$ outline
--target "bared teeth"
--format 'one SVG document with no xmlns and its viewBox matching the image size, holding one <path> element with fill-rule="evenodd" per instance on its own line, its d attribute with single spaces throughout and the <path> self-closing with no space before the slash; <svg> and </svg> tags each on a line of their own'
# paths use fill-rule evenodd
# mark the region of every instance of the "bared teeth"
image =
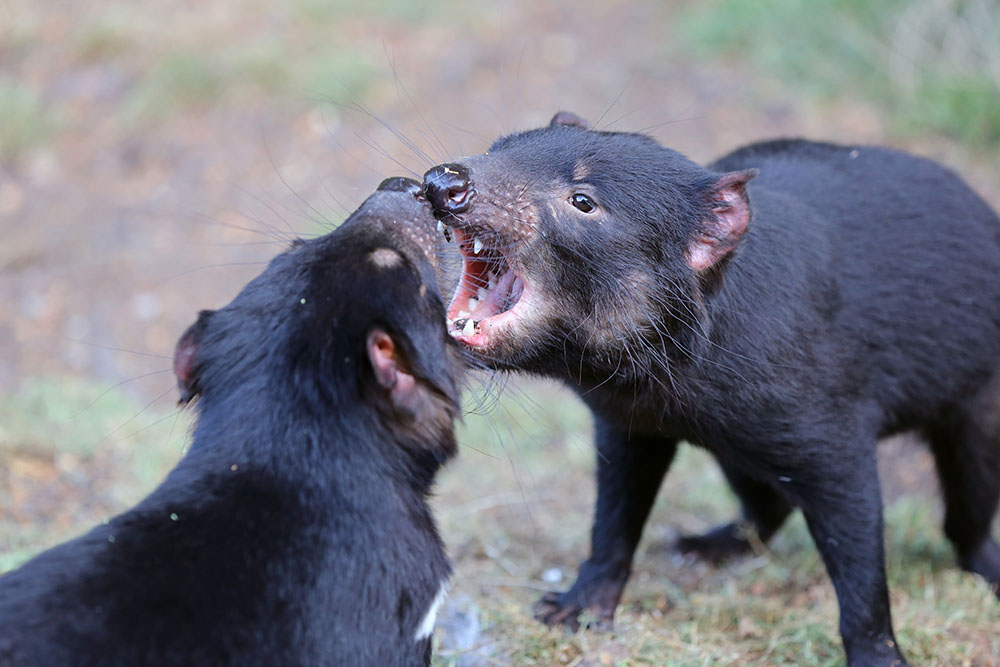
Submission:
<svg viewBox="0 0 1000 667">
<path fill-rule="evenodd" d="M 451 242 L 452 239 L 451 230 L 442 220 L 438 220 L 437 225 L 437 232 L 444 235 L 446 242 Z"/>
<path fill-rule="evenodd" d="M 444 224 L 444 234 L 453 231 L 462 257 L 462 274 L 449 308 L 448 333 L 473 345 L 483 345 L 490 334 L 482 328 L 482 323 L 508 311 L 511 298 L 508 293 L 511 281 L 515 276 L 500 245 L 492 245 L 487 250 L 484 238 L 477 237 L 476 231 L 459 223 L 454 229 Z M 490 229 L 478 232 L 491 239 Z M 479 320 L 472 320 L 473 314 L 479 315 Z"/>
</svg>

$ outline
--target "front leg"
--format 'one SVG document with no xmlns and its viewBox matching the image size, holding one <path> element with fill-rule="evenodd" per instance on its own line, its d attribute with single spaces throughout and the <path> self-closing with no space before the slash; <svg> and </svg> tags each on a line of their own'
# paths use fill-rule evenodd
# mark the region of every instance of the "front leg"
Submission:
<svg viewBox="0 0 1000 667">
<path fill-rule="evenodd" d="M 883 514 L 873 441 L 864 447 L 835 447 L 832 442 L 827 445 L 829 452 L 837 452 L 837 458 L 824 467 L 814 463 L 808 469 L 788 470 L 786 487 L 797 500 L 835 589 L 840 608 L 840 629 L 850 667 L 901 667 L 906 664 L 893 635 L 885 568 Z"/>
<path fill-rule="evenodd" d="M 677 440 L 635 435 L 608 424 L 595 416 L 597 439 L 597 500 L 591 536 L 591 555 L 580 567 L 578 577 L 571 589 L 563 593 L 552 592 L 544 596 L 536 605 L 534 617 L 550 626 L 563 625 L 575 631 L 580 626 L 580 615 L 586 611 L 600 624 L 610 625 L 631 569 L 633 556 L 661 482 L 676 452 Z"/>
</svg>

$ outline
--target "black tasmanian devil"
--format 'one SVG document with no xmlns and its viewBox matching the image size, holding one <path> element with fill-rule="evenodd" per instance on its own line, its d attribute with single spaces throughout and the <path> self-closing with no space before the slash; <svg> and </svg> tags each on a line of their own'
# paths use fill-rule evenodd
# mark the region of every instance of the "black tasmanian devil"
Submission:
<svg viewBox="0 0 1000 667">
<path fill-rule="evenodd" d="M 135 507 L 80 537 L 45 552 L 0 578 L 0 665 L 426 665 L 430 662 L 432 626 L 451 569 L 425 499 L 437 470 L 455 451 L 453 423 L 457 408 L 462 352 L 445 330 L 445 310 L 434 277 L 438 239 L 429 206 L 417 200 L 417 181 L 388 178 L 345 224 L 327 236 L 294 243 L 223 309 L 202 312 L 178 343 L 174 364 L 184 403 L 198 395 L 198 418 L 190 450 L 157 489 Z"/>
<path fill-rule="evenodd" d="M 543 597 L 537 614 L 545 623 L 575 626 L 583 609 L 609 621 L 622 593 L 645 520 L 680 439 L 713 451 L 743 505 L 743 519 L 682 543 L 681 547 L 714 558 L 748 549 L 739 525 L 748 524 L 766 541 L 795 507 L 801 508 L 839 597 L 841 633 L 851 665 L 902 663 L 892 630 L 884 564 L 882 511 L 875 449 L 876 439 L 902 430 L 919 429 L 930 442 L 946 502 L 945 529 L 963 567 L 1000 586 L 1000 550 L 990 531 L 1000 492 L 1000 220 L 953 172 L 931 161 L 886 148 L 781 140 L 746 146 L 704 168 L 644 135 L 593 131 L 574 115 L 561 111 L 547 127 L 500 138 L 486 154 L 435 167 L 425 174 L 424 193 L 461 252 L 465 271 L 447 313 L 453 336 L 489 365 L 563 379 L 590 406 L 596 422 L 598 495 L 590 553 L 570 591 Z"/>
</svg>

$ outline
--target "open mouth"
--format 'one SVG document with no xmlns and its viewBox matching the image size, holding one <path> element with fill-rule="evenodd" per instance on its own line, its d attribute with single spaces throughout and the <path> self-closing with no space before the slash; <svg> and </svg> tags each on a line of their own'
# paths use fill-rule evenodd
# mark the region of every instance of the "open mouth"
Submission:
<svg viewBox="0 0 1000 667">
<path fill-rule="evenodd" d="M 503 326 L 516 318 L 519 304 L 523 303 L 527 292 L 525 282 L 513 270 L 505 255 L 495 242 L 484 242 L 485 234 L 477 236 L 468 228 L 447 228 L 443 230 L 446 236 L 453 234 L 462 258 L 462 274 L 447 312 L 449 333 L 459 341 L 473 347 L 482 347 L 487 345 L 494 334 Z"/>
</svg>

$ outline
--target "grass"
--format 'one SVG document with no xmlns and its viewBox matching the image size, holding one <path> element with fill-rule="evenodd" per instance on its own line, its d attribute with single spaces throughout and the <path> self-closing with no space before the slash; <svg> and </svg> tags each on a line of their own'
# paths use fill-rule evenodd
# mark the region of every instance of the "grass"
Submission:
<svg viewBox="0 0 1000 667">
<path fill-rule="evenodd" d="M 494 398 L 497 388 L 469 399 L 469 413 L 460 428 L 461 456 L 440 475 L 433 506 L 455 567 L 451 599 L 443 616 L 435 664 L 505 664 L 528 665 L 838 665 L 844 663 L 837 630 L 837 608 L 831 587 L 801 516 L 794 516 L 772 542 L 768 552 L 716 567 L 681 559 L 670 548 L 677 534 L 702 530 L 733 515 L 737 506 L 712 460 L 703 451 L 683 446 L 662 490 L 644 537 L 613 631 L 587 631 L 571 634 L 546 629 L 531 618 L 531 606 L 544 589 L 567 587 L 587 550 L 593 489 L 592 424 L 584 407 L 563 389 L 547 383 L 521 381 Z M 42 378 L 28 381 L 18 393 L 0 398 L 0 453 L 6 465 L 0 485 L 0 571 L 14 567 L 38 551 L 70 537 L 132 504 L 152 489 L 183 452 L 186 418 L 144 406 L 119 390 L 77 380 Z M 939 529 L 939 511 L 933 498 L 907 496 L 887 508 L 887 556 L 897 635 L 915 664 L 984 664 L 1000 659 L 1000 605 L 984 583 L 954 568 L 950 550 Z M 448 617 L 463 613 L 475 619 L 481 629 L 469 645 L 456 647 L 447 629 Z"/>
<path fill-rule="evenodd" d="M 469 11 L 468 7 L 462 6 L 452 0 L 438 3 L 433 7 L 407 0 L 382 0 L 375 2 L 364 0 L 296 0 L 292 5 L 301 17 L 311 22 L 317 22 L 327 25 L 350 18 L 360 17 L 385 19 L 412 24 L 418 24 L 422 22 L 446 16 L 457 7 L 462 7 L 463 11 Z"/>
<path fill-rule="evenodd" d="M 344 39 L 353 33 L 366 34 L 384 23 L 395 23 L 413 30 L 446 14 L 458 5 L 450 1 L 436 4 L 432 11 L 418 4 L 392 0 L 380 2 L 298 0 L 282 4 L 257 0 L 234 17 L 235 7 L 220 5 L 194 16 L 149 2 L 102 5 L 75 18 L 66 39 L 50 45 L 47 59 L 93 69 L 109 69 L 125 75 L 130 84 L 112 101 L 111 118 L 128 133 L 187 114 L 255 106 L 282 113 L 322 103 L 347 104 L 362 98 L 375 85 L 392 86 L 383 73 L 391 57 L 378 40 Z M 0 157 L 52 138 L 56 130 L 82 130 L 90 125 L 86 119 L 56 127 L 39 107 L 38 96 L 13 83 L 0 80 Z M 60 15 L 40 5 L 19 7 L 11 24 L 0 28 L 0 55 L 8 56 L 11 64 L 33 60 L 32 43 L 46 26 L 59 21 Z"/>
<path fill-rule="evenodd" d="M 523 383 L 504 394 L 490 414 L 469 416 L 463 429 L 461 460 L 448 467 L 440 479 L 434 507 L 455 565 L 450 613 L 474 614 L 484 630 L 473 645 L 455 647 L 446 621 L 439 632 L 436 665 L 453 665 L 470 655 L 486 664 L 543 665 L 842 665 L 843 655 L 837 628 L 838 609 L 833 591 L 801 515 L 795 515 L 761 554 L 714 567 L 680 558 L 670 546 L 679 534 L 703 530 L 734 515 L 738 507 L 711 458 L 701 450 L 683 446 L 665 483 L 649 523 L 613 631 L 585 631 L 573 634 L 546 629 L 531 618 L 531 606 L 545 589 L 565 589 L 572 582 L 578 564 L 588 553 L 590 516 L 594 494 L 590 419 L 584 408 L 564 391 L 546 383 Z M 940 511 L 935 496 L 905 496 L 886 507 L 887 562 L 897 636 L 913 664 L 990 664 L 1000 660 L 1000 603 L 983 582 L 955 568 L 951 550 L 940 529 Z M 553 584 L 544 580 L 555 569 L 562 578 Z"/>
<path fill-rule="evenodd" d="M 90 64 L 104 62 L 122 57 L 139 46 L 133 36 L 133 31 L 130 26 L 131 14 L 118 8 L 109 9 L 90 19 L 77 31 L 72 47 L 79 62 Z"/>
<path fill-rule="evenodd" d="M 823 100 L 843 102 L 852 99 L 874 100 L 881 104 L 900 132 L 919 132 L 935 129 L 979 151 L 1000 145 L 1000 16 L 994 3 L 981 0 L 886 0 L 878 3 L 850 0 L 817 3 L 806 0 L 766 0 L 751 3 L 738 0 L 713 0 L 690 9 L 675 30 L 679 41 L 702 57 L 737 60 L 782 82 L 785 94 L 800 98 L 804 93 Z"/>
<path fill-rule="evenodd" d="M 3 463 L 0 484 L 0 572 L 15 567 L 36 552 L 82 532 L 94 524 L 136 503 L 160 481 L 182 455 L 187 423 L 186 416 L 143 404 L 120 390 L 77 379 L 48 377 L 28 379 L 16 393 L 0 397 L 0 459 Z"/>
<path fill-rule="evenodd" d="M 56 114 L 43 104 L 38 93 L 27 85 L 21 84 L 16 81 L 0 78 L 0 163 L 18 156 L 26 150 L 43 143 L 58 129 L 59 125 Z"/>
</svg>

